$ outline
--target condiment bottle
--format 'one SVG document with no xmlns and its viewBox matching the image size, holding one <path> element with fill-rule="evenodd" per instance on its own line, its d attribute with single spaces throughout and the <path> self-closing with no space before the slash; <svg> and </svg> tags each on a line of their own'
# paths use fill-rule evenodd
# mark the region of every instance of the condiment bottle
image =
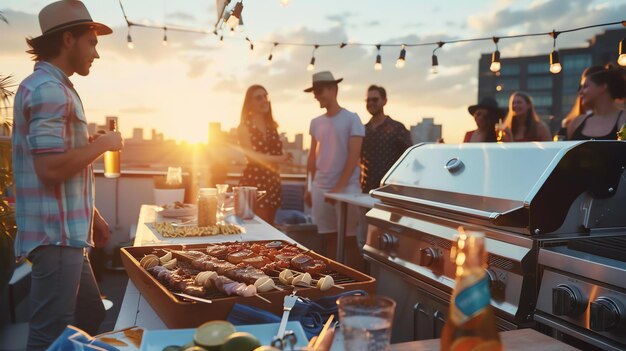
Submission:
<svg viewBox="0 0 626 351">
<path fill-rule="evenodd" d="M 104 154 L 104 176 L 107 178 L 116 178 L 120 177 L 120 151 L 106 151 Z M 117 131 L 116 121 L 110 118 L 108 125 L 108 131 Z"/>
<path fill-rule="evenodd" d="M 213 188 L 200 188 L 198 195 L 197 210 L 197 219 L 198 227 L 204 227 L 214 225 L 217 223 L 217 189 Z"/>
<path fill-rule="evenodd" d="M 486 255 L 484 234 L 479 232 L 465 232 L 460 227 L 456 245 L 451 250 L 451 258 L 456 265 L 456 278 L 455 288 L 452 294 L 448 316 L 441 335 L 441 351 L 448 351 L 478 350 L 487 351 L 499 351 L 503 349 L 495 323 L 495 319 L 490 302 L 491 298 L 489 287 L 489 281 L 485 270 L 486 264 Z"/>
</svg>

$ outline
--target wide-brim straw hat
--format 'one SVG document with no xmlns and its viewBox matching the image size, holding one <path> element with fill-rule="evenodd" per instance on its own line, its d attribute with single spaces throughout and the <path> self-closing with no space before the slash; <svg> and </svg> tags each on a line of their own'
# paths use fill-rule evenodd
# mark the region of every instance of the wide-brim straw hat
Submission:
<svg viewBox="0 0 626 351">
<path fill-rule="evenodd" d="M 342 81 L 344 78 L 335 79 L 333 75 L 330 71 L 321 71 L 312 75 L 312 86 L 304 90 L 304 92 L 309 92 L 313 91 L 315 87 L 324 85 L 329 84 L 336 84 Z"/>
<path fill-rule="evenodd" d="M 81 1 L 75 0 L 62 0 L 50 4 L 43 8 L 39 14 L 39 22 L 42 34 L 34 39 L 39 39 L 49 34 L 64 30 L 76 26 L 89 26 L 95 29 L 97 35 L 107 35 L 113 32 L 111 28 L 101 23 L 93 21 L 86 7 Z"/>
<path fill-rule="evenodd" d="M 507 115 L 507 111 L 499 107 L 497 102 L 494 98 L 486 97 L 481 99 L 479 103 L 475 105 L 468 106 L 468 111 L 472 117 L 477 109 L 481 108 L 486 109 L 492 113 L 497 118 L 502 118 Z"/>
</svg>

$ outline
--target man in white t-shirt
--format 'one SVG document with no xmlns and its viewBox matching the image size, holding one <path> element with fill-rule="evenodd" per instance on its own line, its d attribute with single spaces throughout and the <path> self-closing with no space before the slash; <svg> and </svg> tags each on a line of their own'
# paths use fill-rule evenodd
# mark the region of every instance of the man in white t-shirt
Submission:
<svg viewBox="0 0 626 351">
<path fill-rule="evenodd" d="M 321 108 L 326 109 L 326 113 L 313 119 L 310 125 L 311 144 L 307 161 L 307 183 L 310 187 L 305 194 L 305 202 L 312 207 L 313 219 L 318 228 L 318 233 L 323 234 L 337 233 L 338 223 L 338 207 L 324 198 L 326 193 L 360 193 L 360 169 L 359 162 L 363 138 L 365 134 L 365 129 L 358 115 L 343 108 L 337 103 L 338 85 L 343 79 L 335 79 L 330 71 L 323 71 L 312 75 L 313 86 L 303 91 L 313 93 Z M 356 224 L 356 215 L 349 216 L 347 226 L 348 232 L 353 231 Z"/>
</svg>

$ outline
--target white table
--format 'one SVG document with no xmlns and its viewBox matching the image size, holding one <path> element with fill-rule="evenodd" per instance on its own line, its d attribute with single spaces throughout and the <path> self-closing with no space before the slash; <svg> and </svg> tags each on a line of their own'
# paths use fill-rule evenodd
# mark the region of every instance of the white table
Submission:
<svg viewBox="0 0 626 351">
<path fill-rule="evenodd" d="M 338 262 L 345 263 L 344 256 L 345 258 L 344 246 L 345 238 L 347 230 L 347 226 L 348 204 L 363 208 L 369 209 L 373 208 L 375 204 L 380 202 L 380 200 L 372 197 L 368 194 L 361 193 L 357 194 L 337 193 L 326 193 L 324 197 L 337 201 L 340 207 L 339 220 L 339 226 L 337 236 L 337 253 L 336 257 Z"/>
<path fill-rule="evenodd" d="M 163 245 L 183 243 L 187 244 L 198 243 L 206 243 L 230 241 L 281 240 L 295 242 L 286 235 L 257 217 L 244 222 L 246 233 L 241 235 L 224 235 L 205 237 L 181 238 L 162 238 L 145 224 L 165 220 L 157 212 L 158 207 L 151 205 L 142 205 L 139 216 L 135 238 L 134 246 Z M 149 330 L 158 329 L 167 329 L 164 323 L 129 279 L 114 331 L 133 326 L 139 326 Z"/>
</svg>

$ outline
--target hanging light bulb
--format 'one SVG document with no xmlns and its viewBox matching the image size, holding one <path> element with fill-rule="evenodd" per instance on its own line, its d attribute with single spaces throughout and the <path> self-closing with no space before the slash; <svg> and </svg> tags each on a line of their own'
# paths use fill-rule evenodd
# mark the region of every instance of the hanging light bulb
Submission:
<svg viewBox="0 0 626 351">
<path fill-rule="evenodd" d="M 240 0 L 235 6 L 230 15 L 226 21 L 226 24 L 232 29 L 236 28 L 239 24 L 240 20 L 242 14 L 243 6 L 242 2 Z"/>
<path fill-rule="evenodd" d="M 241 16 L 239 19 L 239 23 L 236 29 L 237 29 L 238 32 L 243 32 L 245 28 L 244 25 L 243 19 Z"/>
<path fill-rule="evenodd" d="M 280 2 L 281 6 L 285 7 L 289 5 L 290 1 L 291 0 L 280 0 Z"/>
<path fill-rule="evenodd" d="M 309 64 L 307 66 L 306 70 L 309 71 L 313 71 L 315 67 L 315 57 L 312 57 Z"/>
<path fill-rule="evenodd" d="M 559 60 L 558 52 L 555 50 L 550 53 L 550 69 L 549 69 L 552 74 L 557 74 L 561 72 L 562 68 L 562 67 Z"/>
<path fill-rule="evenodd" d="M 405 45 L 403 44 L 401 49 L 399 57 L 396 62 L 395 67 L 399 69 L 403 68 L 405 65 L 405 60 L 406 54 Z"/>
<path fill-rule="evenodd" d="M 130 25 L 129 28 L 127 36 L 127 47 L 130 49 L 134 49 L 134 45 L 130 32 Z"/>
<path fill-rule="evenodd" d="M 319 46 L 318 44 L 315 44 L 313 49 L 312 52 L 312 56 L 310 62 L 307 67 L 307 71 L 313 71 L 315 67 L 315 53 Z"/>
<path fill-rule="evenodd" d="M 273 52 L 274 48 L 279 44 L 276 42 L 275 42 L 272 47 L 270 51 L 270 53 L 268 57 L 268 65 L 272 63 L 271 62 L 273 58 Z"/>
<path fill-rule="evenodd" d="M 617 62 L 620 66 L 626 66 L 626 38 L 625 38 L 621 40 L 619 44 L 619 50 L 618 52 L 619 56 Z"/>
<path fill-rule="evenodd" d="M 494 72 L 495 73 L 500 71 L 501 67 L 500 56 L 500 52 L 497 50 L 492 53 L 492 61 L 490 67 L 490 71 Z"/>
<path fill-rule="evenodd" d="M 374 67 L 375 70 L 378 71 L 382 70 L 381 56 L 379 53 L 376 58 L 376 61 Z"/>
<path fill-rule="evenodd" d="M 381 45 L 379 44 L 375 46 L 377 47 L 377 52 L 376 61 L 374 66 L 374 70 L 378 71 L 382 70 L 382 65 L 381 60 L 380 49 Z"/>
<path fill-rule="evenodd" d="M 249 42 L 250 46 L 250 50 L 253 51 L 254 49 L 254 45 L 249 37 L 246 37 L 245 40 Z"/>
<path fill-rule="evenodd" d="M 167 36 L 167 28 L 164 28 L 164 34 L 162 44 L 163 46 L 167 46 L 168 45 Z"/>
<path fill-rule="evenodd" d="M 550 54 L 549 56 L 550 60 L 550 67 L 549 69 L 552 74 L 557 74 L 561 72 L 562 68 L 556 48 L 556 40 L 560 32 L 557 32 L 553 30 L 554 31 L 550 33 L 550 35 L 553 39 L 553 50 Z"/>
<path fill-rule="evenodd" d="M 499 38 L 493 36 L 493 40 L 495 44 L 496 48 L 496 49 L 492 54 L 492 58 L 490 67 L 490 71 L 496 73 L 500 71 L 501 67 L 500 57 L 500 53 L 498 49 L 498 44 Z"/>
<path fill-rule="evenodd" d="M 432 59 L 432 72 L 433 74 L 437 74 L 438 72 L 438 59 L 435 53 L 437 52 L 435 51 L 442 47 L 445 43 L 440 41 L 440 42 L 437 43 L 438 46 L 434 49 L 433 48 Z"/>
</svg>

